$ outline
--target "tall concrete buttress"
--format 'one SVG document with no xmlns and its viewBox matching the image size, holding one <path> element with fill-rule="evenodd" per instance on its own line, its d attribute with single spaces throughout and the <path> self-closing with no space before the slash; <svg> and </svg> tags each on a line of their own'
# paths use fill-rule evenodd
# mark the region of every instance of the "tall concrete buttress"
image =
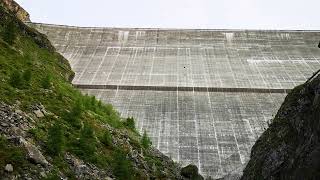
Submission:
<svg viewBox="0 0 320 180">
<path fill-rule="evenodd" d="M 250 150 L 255 141 L 268 125 L 268 121 L 273 117 L 290 89 L 302 83 L 316 71 L 320 68 L 320 53 L 317 47 L 320 36 L 320 31 L 265 31 L 243 30 L 186 30 L 164 29 L 85 28 L 38 24 L 30 24 L 47 35 L 59 52 L 67 58 L 76 74 L 73 84 L 84 92 L 95 96 L 105 102 L 113 104 L 123 117 L 132 116 L 137 120 L 137 127 L 139 131 L 146 130 L 153 140 L 153 145 L 172 158 L 184 165 L 192 163 L 198 166 L 200 171 L 203 175 L 218 178 L 240 168 L 247 162 L 250 155 Z"/>
</svg>

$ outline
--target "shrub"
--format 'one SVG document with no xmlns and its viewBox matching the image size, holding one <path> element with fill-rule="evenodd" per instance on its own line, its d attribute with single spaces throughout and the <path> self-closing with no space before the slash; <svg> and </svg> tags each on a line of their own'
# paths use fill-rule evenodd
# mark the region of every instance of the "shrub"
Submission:
<svg viewBox="0 0 320 180">
<path fill-rule="evenodd" d="M 101 143 L 102 143 L 107 146 L 111 146 L 112 144 L 112 135 L 111 134 L 107 129 L 100 138 Z"/>
<path fill-rule="evenodd" d="M 17 70 L 15 70 L 10 76 L 9 82 L 11 86 L 15 87 L 16 88 L 21 88 L 23 83 L 21 72 Z"/>
<path fill-rule="evenodd" d="M 135 130 L 135 122 L 133 118 L 134 117 L 129 117 L 129 119 L 128 117 L 124 123 L 125 126 L 132 130 Z"/>
<path fill-rule="evenodd" d="M 98 103 L 98 107 L 101 108 L 102 107 L 102 103 L 99 99 Z"/>
<path fill-rule="evenodd" d="M 41 84 L 42 88 L 46 89 L 50 89 L 51 87 L 51 77 L 52 76 L 48 75 L 46 76 L 41 80 Z"/>
<path fill-rule="evenodd" d="M 83 108 L 82 102 L 79 98 L 74 105 L 73 104 L 70 114 L 71 112 L 71 115 L 76 117 L 80 117 L 84 109 Z"/>
<path fill-rule="evenodd" d="M 28 86 L 30 85 L 31 77 L 32 77 L 32 73 L 30 69 L 29 69 L 25 71 L 24 72 L 22 76 L 23 80 L 24 80 L 24 84 Z"/>
<path fill-rule="evenodd" d="M 152 142 L 148 136 L 146 131 L 144 131 L 144 133 L 141 139 L 141 143 L 144 148 L 147 149 L 152 145 Z"/>
<path fill-rule="evenodd" d="M 72 107 L 71 111 L 66 113 L 64 117 L 64 119 L 70 123 L 73 127 L 77 128 L 81 128 L 81 120 L 80 122 L 81 115 L 83 111 L 83 107 L 82 102 L 81 100 L 77 100 L 75 104 Z"/>
<path fill-rule="evenodd" d="M 132 171 L 132 166 L 129 160 L 127 160 L 126 155 L 124 152 L 119 149 L 114 152 L 113 168 L 113 172 L 117 178 L 117 179 L 122 180 L 128 180 L 132 179 L 132 175 L 131 177 Z"/>
<path fill-rule="evenodd" d="M 0 167 L 4 167 L 7 163 L 9 163 L 13 164 L 13 166 L 18 168 L 22 167 L 25 162 L 25 153 L 22 149 L 17 146 L 14 145 L 7 141 L 8 140 L 1 135 L 0 136 Z"/>
<path fill-rule="evenodd" d="M 88 124 L 85 124 L 83 128 L 80 133 L 79 144 L 79 148 L 78 155 L 82 156 L 83 157 L 88 160 L 89 159 L 91 159 L 94 155 L 96 151 L 96 139 L 94 135 L 94 131 L 92 127 Z"/>
<path fill-rule="evenodd" d="M 49 128 L 48 132 L 48 136 L 47 145 L 48 153 L 55 156 L 58 155 L 60 155 L 63 149 L 64 143 L 64 137 L 62 127 L 59 123 L 55 123 L 52 127 Z"/>
<path fill-rule="evenodd" d="M 15 41 L 17 32 L 17 29 L 15 24 L 14 21 L 10 21 L 6 26 L 4 29 L 3 34 L 3 40 L 9 44 L 9 45 L 13 45 Z"/>
</svg>

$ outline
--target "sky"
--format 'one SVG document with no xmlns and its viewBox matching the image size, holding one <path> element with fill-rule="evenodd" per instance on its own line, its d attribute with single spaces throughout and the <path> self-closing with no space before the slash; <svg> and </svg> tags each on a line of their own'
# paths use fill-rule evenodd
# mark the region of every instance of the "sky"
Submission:
<svg viewBox="0 0 320 180">
<path fill-rule="evenodd" d="M 115 27 L 148 28 L 176 28 L 199 29 L 256 29 L 311 30 L 320 30 L 320 0 L 15 0 L 29 12 L 33 22 L 68 25 L 87 27 Z"/>
</svg>

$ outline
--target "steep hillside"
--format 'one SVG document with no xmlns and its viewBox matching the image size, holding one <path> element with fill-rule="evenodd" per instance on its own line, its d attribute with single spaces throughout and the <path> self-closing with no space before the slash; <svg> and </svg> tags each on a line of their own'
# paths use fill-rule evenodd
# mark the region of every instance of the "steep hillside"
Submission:
<svg viewBox="0 0 320 180">
<path fill-rule="evenodd" d="M 135 124 L 132 118 L 123 118 L 109 105 L 104 104 L 93 97 L 82 95 L 78 90 L 74 89 L 70 83 L 74 75 L 66 59 L 57 53 L 46 37 L 35 30 L 24 25 L 12 12 L 5 8 L 2 0 L 0 6 L 0 177 L 7 179 L 57 179 L 62 178 L 77 179 L 188 179 L 180 175 L 180 167 L 157 150 L 150 146 L 151 143 L 146 133 L 141 137 L 135 129 Z M 183 173 L 187 177 L 193 177 L 187 173 Z"/>
<path fill-rule="evenodd" d="M 318 76 L 295 88 L 288 95 L 269 127 L 258 140 L 253 147 L 251 153 L 251 158 L 244 171 L 242 179 L 244 180 L 251 179 L 320 179 L 320 95 L 320 74 Z"/>
</svg>

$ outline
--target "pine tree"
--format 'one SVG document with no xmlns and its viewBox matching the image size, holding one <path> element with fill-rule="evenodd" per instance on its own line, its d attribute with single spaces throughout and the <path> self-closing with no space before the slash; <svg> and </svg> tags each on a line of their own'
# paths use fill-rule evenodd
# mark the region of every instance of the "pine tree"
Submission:
<svg viewBox="0 0 320 180">
<path fill-rule="evenodd" d="M 132 178 L 132 174 L 131 176 L 132 170 L 132 166 L 130 162 L 126 157 L 126 154 L 122 151 L 118 149 L 118 150 L 115 151 L 114 156 L 114 161 L 113 159 L 114 164 L 113 169 L 113 173 L 116 175 L 117 179 L 122 180 L 131 180 Z"/>
<path fill-rule="evenodd" d="M 152 145 L 152 143 L 149 137 L 148 136 L 146 131 L 144 131 L 144 133 L 141 139 L 141 143 L 144 148 L 147 149 Z"/>
<path fill-rule="evenodd" d="M 134 117 L 129 117 L 128 119 L 127 117 L 125 124 L 129 129 L 134 130 L 135 130 L 135 122 L 133 118 Z"/>
<path fill-rule="evenodd" d="M 52 76 L 48 75 L 46 76 L 42 79 L 41 84 L 42 88 L 46 89 L 50 89 L 51 87 L 51 77 Z"/>
<path fill-rule="evenodd" d="M 85 124 L 83 128 L 80 133 L 79 146 L 82 152 L 82 155 L 88 156 L 89 157 L 93 155 L 96 151 L 96 139 L 94 135 L 94 131 L 92 127 L 88 124 Z"/>
<path fill-rule="evenodd" d="M 27 87 L 28 86 L 30 85 L 31 77 L 32 77 L 32 73 L 30 69 L 29 69 L 25 71 L 24 72 L 22 76 L 24 81 L 24 83 Z"/>
<path fill-rule="evenodd" d="M 63 149 L 64 143 L 64 137 L 62 129 L 62 127 L 59 123 L 55 123 L 52 127 L 49 128 L 48 133 L 48 138 L 47 143 L 48 153 L 49 153 L 56 156 L 57 155 L 61 154 L 61 153 Z"/>
<path fill-rule="evenodd" d="M 107 130 L 106 130 L 100 139 L 100 140 L 103 144 L 107 146 L 111 146 L 112 144 L 112 137 L 111 133 Z"/>
<path fill-rule="evenodd" d="M 21 88 L 23 82 L 21 72 L 17 70 L 15 70 L 10 76 L 9 82 L 11 86 L 15 87 L 16 88 Z"/>
</svg>

